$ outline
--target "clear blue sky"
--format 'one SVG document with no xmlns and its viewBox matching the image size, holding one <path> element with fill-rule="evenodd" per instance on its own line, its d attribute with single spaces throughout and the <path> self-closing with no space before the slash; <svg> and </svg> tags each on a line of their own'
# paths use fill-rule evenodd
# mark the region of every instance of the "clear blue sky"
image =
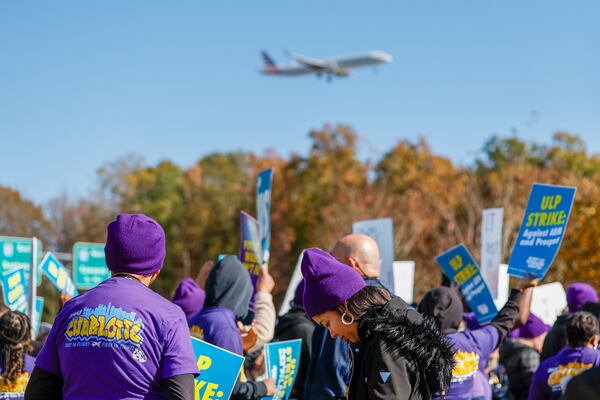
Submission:
<svg viewBox="0 0 600 400">
<path fill-rule="evenodd" d="M 280 1 L 201 2 L 197 1 L 0 1 L 0 185 L 8 185 L 40 203 L 64 191 L 74 197 L 87 195 L 96 182 L 95 169 L 105 162 L 132 152 L 143 155 L 150 164 L 166 157 L 186 167 L 208 152 L 240 149 L 258 151 L 273 147 L 283 154 L 308 151 L 307 131 L 328 122 L 352 124 L 363 136 L 361 157 L 377 157 L 401 138 L 427 137 L 436 152 L 467 164 L 490 135 L 516 133 L 525 140 L 548 141 L 554 131 L 561 129 L 582 135 L 592 152 L 600 152 L 600 3 L 596 1 L 380 1 L 376 2 L 326 1 L 296 2 Z M 259 50 L 268 49 L 277 61 L 285 61 L 283 47 L 317 58 L 379 49 L 393 54 L 395 62 L 378 68 L 358 70 L 353 77 L 328 84 L 313 77 L 286 79 L 260 76 Z"/>
</svg>

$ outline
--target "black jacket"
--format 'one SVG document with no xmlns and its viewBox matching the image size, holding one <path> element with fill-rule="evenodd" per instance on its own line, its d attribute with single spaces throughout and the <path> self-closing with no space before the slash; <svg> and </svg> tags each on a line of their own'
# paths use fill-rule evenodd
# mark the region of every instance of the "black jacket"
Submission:
<svg viewBox="0 0 600 400">
<path fill-rule="evenodd" d="M 529 389 L 533 375 L 538 368 L 540 363 L 540 354 L 533 348 L 516 340 L 509 339 L 500 346 L 500 363 L 504 365 L 508 376 L 509 384 L 509 391 L 511 395 L 511 399 L 518 400 L 527 400 Z"/>
<path fill-rule="evenodd" d="M 302 343 L 299 367 L 292 393 L 291 398 L 300 400 L 304 398 L 304 386 L 307 370 L 311 360 L 312 348 L 312 336 L 316 325 L 306 317 L 305 311 L 300 308 L 293 308 L 288 312 L 280 317 L 275 332 L 275 336 L 276 340 L 281 341 L 297 339 L 302 339 Z"/>
<path fill-rule="evenodd" d="M 600 399 L 600 367 L 592 368 L 571 379 L 567 385 L 563 400 L 573 400 L 596 399 Z"/>
<path fill-rule="evenodd" d="M 393 298 L 387 305 L 364 316 L 358 326 L 360 342 L 353 353 L 353 372 L 349 392 L 349 400 L 404 399 L 418 400 L 431 398 L 432 394 L 445 388 L 450 384 L 454 363 L 452 346 L 444 337 L 434 321 L 429 318 L 424 318 L 414 310 L 409 310 L 405 302 L 399 298 Z"/>
<path fill-rule="evenodd" d="M 568 316 L 562 315 L 558 316 L 550 331 L 548 333 L 544 341 L 541 356 L 541 361 L 542 361 L 557 354 L 566 344 L 566 325 Z"/>
</svg>

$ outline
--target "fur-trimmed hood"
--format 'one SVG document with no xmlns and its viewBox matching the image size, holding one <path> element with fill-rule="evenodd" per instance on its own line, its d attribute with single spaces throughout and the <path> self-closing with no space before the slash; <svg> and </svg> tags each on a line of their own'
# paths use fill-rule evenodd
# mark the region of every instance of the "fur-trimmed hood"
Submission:
<svg viewBox="0 0 600 400">
<path fill-rule="evenodd" d="M 454 363 L 452 344 L 446 339 L 433 319 L 422 316 L 415 311 L 408 309 L 405 302 L 399 298 L 394 298 L 383 307 L 366 314 L 359 324 L 359 334 L 361 341 L 368 341 L 376 336 L 381 340 L 393 358 L 403 357 L 413 366 L 414 370 L 420 377 L 420 386 L 418 390 L 424 398 L 430 398 L 434 393 L 445 391 L 450 385 Z"/>
</svg>

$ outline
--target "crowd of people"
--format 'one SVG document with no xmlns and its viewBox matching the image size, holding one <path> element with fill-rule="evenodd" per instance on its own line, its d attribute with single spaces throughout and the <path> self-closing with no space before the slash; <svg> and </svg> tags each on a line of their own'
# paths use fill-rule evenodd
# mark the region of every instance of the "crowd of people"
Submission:
<svg viewBox="0 0 600 400">
<path fill-rule="evenodd" d="M 262 266 L 255 288 L 244 266 L 236 256 L 225 256 L 203 265 L 196 279 L 185 278 L 174 291 L 171 302 L 148 288 L 160 276 L 166 251 L 164 231 L 157 222 L 141 214 L 121 214 L 108 225 L 104 255 L 112 276 L 96 287 L 65 302 L 49 331 L 32 341 L 28 316 L 4 307 L 0 311 L 0 399 L 194 399 L 194 378 L 199 374 L 190 335 L 246 358 L 230 399 L 251 400 L 274 395 L 276 382 L 265 374 L 264 346 L 271 341 L 302 339 L 301 355 L 291 399 L 466 399 L 488 400 L 497 399 L 600 399 L 600 333 L 598 296 L 594 288 L 582 282 L 567 287 L 568 307 L 551 328 L 530 311 L 532 293 L 538 279 L 521 278 L 492 322 L 480 326 L 461 296 L 460 289 L 444 278 L 416 304 L 408 304 L 381 284 L 378 246 L 369 236 L 352 234 L 342 237 L 330 252 L 315 247 L 304 250 L 301 263 L 302 280 L 296 289 L 288 312 L 277 318 L 272 295 L 275 284 L 266 265 Z"/>
</svg>

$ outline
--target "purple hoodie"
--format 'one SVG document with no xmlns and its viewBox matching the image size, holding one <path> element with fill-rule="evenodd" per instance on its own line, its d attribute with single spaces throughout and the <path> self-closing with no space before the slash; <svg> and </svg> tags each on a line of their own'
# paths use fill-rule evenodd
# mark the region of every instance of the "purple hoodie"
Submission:
<svg viewBox="0 0 600 400">
<path fill-rule="evenodd" d="M 545 360 L 540 366 L 532 378 L 532 383 L 529 391 L 528 400 L 555 399 L 560 399 L 570 379 L 586 370 L 600 365 L 600 351 L 592 348 L 570 348 L 566 347 L 556 355 Z"/>
<path fill-rule="evenodd" d="M 455 350 L 455 360 L 457 363 L 453 371 L 453 376 L 451 385 L 446 394 L 446 400 L 467 400 L 471 399 L 475 385 L 475 381 L 479 368 L 480 360 L 487 360 L 498 344 L 499 340 L 498 328 L 488 325 L 476 330 L 469 330 L 447 334 L 446 337 L 454 346 Z M 437 392 L 432 399 L 439 399 Z"/>
</svg>

